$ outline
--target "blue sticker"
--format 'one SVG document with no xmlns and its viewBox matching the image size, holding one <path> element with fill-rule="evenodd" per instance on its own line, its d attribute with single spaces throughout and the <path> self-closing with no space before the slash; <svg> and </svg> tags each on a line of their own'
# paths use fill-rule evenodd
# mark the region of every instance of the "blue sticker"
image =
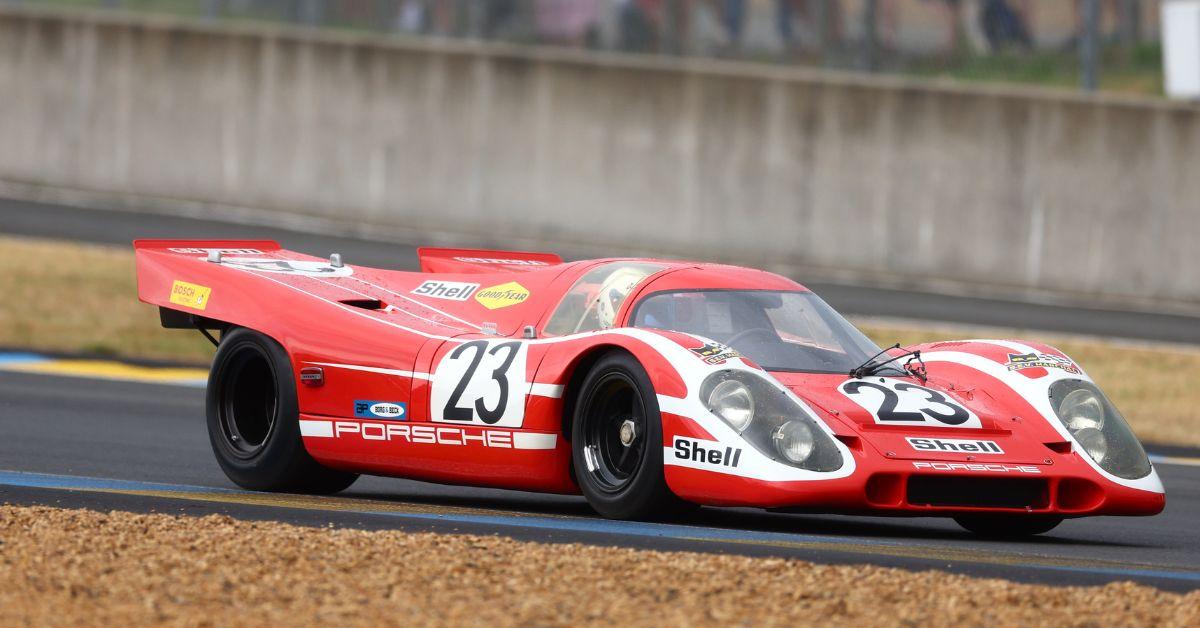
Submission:
<svg viewBox="0 0 1200 628">
<path fill-rule="evenodd" d="M 407 408 L 405 403 L 363 400 L 356 400 L 354 403 L 354 416 L 360 418 L 368 418 L 394 420 L 407 420 Z"/>
</svg>

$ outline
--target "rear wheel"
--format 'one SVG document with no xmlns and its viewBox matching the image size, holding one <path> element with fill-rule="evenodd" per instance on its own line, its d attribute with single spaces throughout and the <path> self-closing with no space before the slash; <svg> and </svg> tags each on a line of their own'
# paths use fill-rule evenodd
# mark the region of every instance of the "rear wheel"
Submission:
<svg viewBox="0 0 1200 628">
<path fill-rule="evenodd" d="M 645 370 L 632 356 L 624 353 L 612 353 L 599 359 L 583 381 L 572 422 L 571 432 L 574 470 L 581 490 L 591 506 L 604 517 L 619 519 L 659 519 L 677 514 L 689 506 L 670 491 L 663 476 L 663 437 L 657 399 Z"/>
<path fill-rule="evenodd" d="M 230 480 L 246 489 L 330 494 L 345 489 L 357 479 L 357 474 L 333 470 L 320 466 L 305 450 L 299 430 L 299 413 L 295 385 L 289 357 L 281 345 L 262 334 L 243 327 L 223 335 L 210 372 L 207 394 L 207 420 L 210 442 L 219 465 Z"/>
<path fill-rule="evenodd" d="M 955 517 L 955 521 L 965 529 L 979 536 L 991 538 L 1016 538 L 1032 536 L 1048 532 L 1056 527 L 1063 521 L 1063 517 L 1033 515 L 1021 516 L 971 515 Z"/>
</svg>

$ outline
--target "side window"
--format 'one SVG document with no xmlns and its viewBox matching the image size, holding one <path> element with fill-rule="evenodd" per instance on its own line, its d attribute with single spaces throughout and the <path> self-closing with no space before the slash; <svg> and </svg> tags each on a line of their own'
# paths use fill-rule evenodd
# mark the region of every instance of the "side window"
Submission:
<svg viewBox="0 0 1200 628">
<path fill-rule="evenodd" d="M 592 269 L 577 281 L 565 295 L 543 330 L 550 335 L 564 335 L 609 328 L 613 326 L 617 312 L 634 289 L 647 277 L 665 268 L 656 264 L 629 262 L 615 262 Z"/>
</svg>

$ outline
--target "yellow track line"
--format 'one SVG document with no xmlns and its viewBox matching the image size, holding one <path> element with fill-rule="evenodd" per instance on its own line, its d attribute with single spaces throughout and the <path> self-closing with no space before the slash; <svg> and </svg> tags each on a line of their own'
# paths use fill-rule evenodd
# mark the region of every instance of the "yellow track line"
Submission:
<svg viewBox="0 0 1200 628">
<path fill-rule="evenodd" d="M 208 370 L 199 368 L 142 366 L 107 360 L 60 359 L 33 359 L 26 361 L 0 362 L 0 370 L 30 373 L 148 383 L 203 385 L 207 378 Z"/>
</svg>

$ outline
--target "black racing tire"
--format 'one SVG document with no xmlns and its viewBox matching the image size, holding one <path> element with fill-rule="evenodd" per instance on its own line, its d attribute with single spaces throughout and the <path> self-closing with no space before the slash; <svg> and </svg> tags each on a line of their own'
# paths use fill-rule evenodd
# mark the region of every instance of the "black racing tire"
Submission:
<svg viewBox="0 0 1200 628">
<path fill-rule="evenodd" d="M 582 382 L 571 426 L 573 468 L 579 487 L 592 508 L 605 518 L 631 520 L 659 520 L 677 516 L 695 507 L 672 494 L 664 479 L 661 416 L 652 384 L 645 370 L 634 357 L 624 352 L 615 351 L 602 357 L 595 363 Z M 628 421 L 633 425 L 633 438 L 629 444 L 621 443 L 621 426 Z"/>
<path fill-rule="evenodd" d="M 206 402 L 208 431 L 211 445 L 219 465 L 229 479 L 239 486 L 250 490 L 320 494 L 333 494 L 348 487 L 358 478 L 357 474 L 329 469 L 320 465 L 306 451 L 299 431 L 299 412 L 295 382 L 289 357 L 281 345 L 264 334 L 245 328 L 237 328 L 222 336 L 209 376 Z"/>
<path fill-rule="evenodd" d="M 967 515 L 953 518 L 960 526 L 976 535 L 987 538 L 1008 539 L 1027 537 L 1041 534 L 1051 531 L 1063 521 L 1063 517 L 1042 515 L 1018 515 L 1014 516 L 996 515 Z"/>
</svg>

